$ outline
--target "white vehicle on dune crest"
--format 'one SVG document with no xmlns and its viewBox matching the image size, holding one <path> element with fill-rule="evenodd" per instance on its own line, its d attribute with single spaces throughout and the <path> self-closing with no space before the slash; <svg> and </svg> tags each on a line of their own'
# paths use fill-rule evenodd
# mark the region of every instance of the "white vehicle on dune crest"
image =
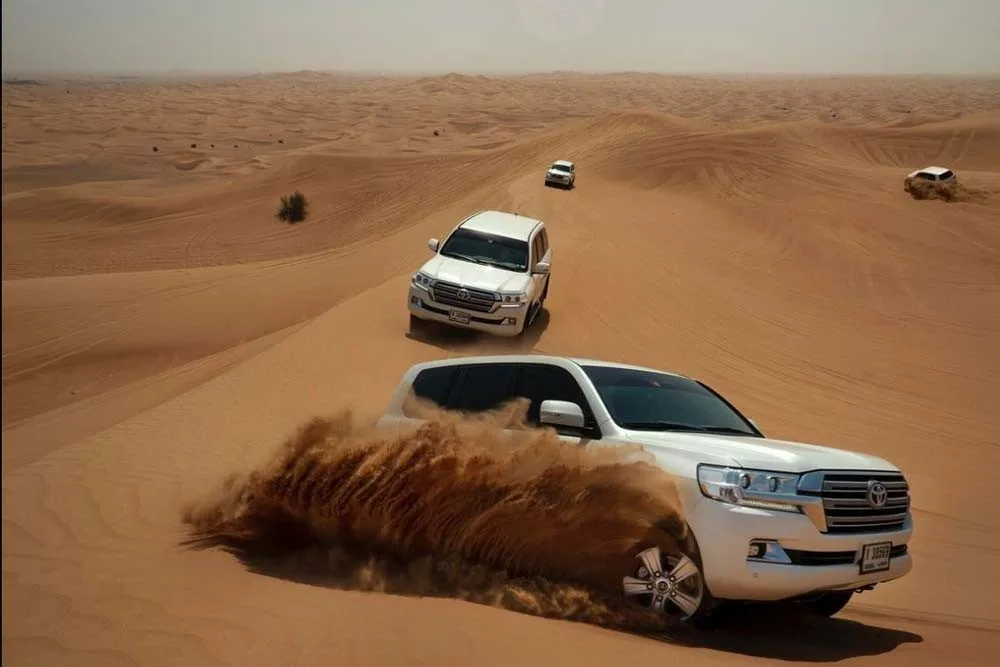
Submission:
<svg viewBox="0 0 1000 667">
<path fill-rule="evenodd" d="M 954 196 L 958 183 L 957 177 L 953 171 L 947 168 L 938 166 L 928 166 L 909 173 L 904 180 L 904 190 L 916 199 L 925 199 L 930 195 L 937 195 L 944 199 L 950 199 Z"/>
<path fill-rule="evenodd" d="M 575 187 L 575 163 L 565 160 L 555 160 L 548 169 L 545 175 L 545 186 L 558 185 L 567 188 L 571 188 Z"/>
<path fill-rule="evenodd" d="M 478 412 L 520 396 L 530 400 L 529 422 L 555 429 L 561 438 L 585 446 L 592 442 L 642 445 L 677 483 L 691 540 L 679 550 L 662 551 L 657 544 L 635 544 L 635 568 L 622 573 L 622 594 L 648 607 L 698 625 L 722 602 L 795 600 L 808 613 L 831 617 L 844 607 L 854 594 L 906 575 L 913 566 L 907 546 L 913 529 L 908 481 L 894 464 L 872 455 L 811 444 L 770 439 L 725 399 L 699 380 L 654 369 L 603 361 L 530 354 L 454 358 L 416 364 L 405 372 L 379 423 L 384 426 L 420 422 L 403 407 L 410 392 L 448 410 Z"/>
<path fill-rule="evenodd" d="M 412 276 L 408 294 L 411 331 L 420 330 L 425 322 L 434 322 L 506 337 L 518 336 L 531 326 L 542 309 L 548 293 L 552 255 L 545 224 L 540 220 L 501 211 L 483 210 L 461 221 L 441 244 L 435 237 L 427 243 L 435 254 Z"/>
</svg>

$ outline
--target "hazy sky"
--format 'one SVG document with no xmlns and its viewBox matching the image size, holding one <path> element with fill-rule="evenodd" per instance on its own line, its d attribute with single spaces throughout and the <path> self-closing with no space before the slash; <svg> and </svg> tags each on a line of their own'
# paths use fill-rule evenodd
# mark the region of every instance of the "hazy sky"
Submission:
<svg viewBox="0 0 1000 667">
<path fill-rule="evenodd" d="M 223 0 L 2 0 L 2 51 L 4 71 L 101 71 L 132 72 L 186 70 L 237 72 L 315 70 L 449 71 L 612 70 L 690 72 L 1000 73 L 1000 0 Z"/>
</svg>

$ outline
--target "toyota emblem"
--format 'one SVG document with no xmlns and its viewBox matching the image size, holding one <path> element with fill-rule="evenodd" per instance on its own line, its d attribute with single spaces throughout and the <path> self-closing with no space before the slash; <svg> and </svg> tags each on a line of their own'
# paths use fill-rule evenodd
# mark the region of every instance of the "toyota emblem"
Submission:
<svg viewBox="0 0 1000 667">
<path fill-rule="evenodd" d="M 887 487 L 880 481 L 873 480 L 868 484 L 867 495 L 867 501 L 871 507 L 877 509 L 883 507 L 886 503 L 888 495 Z"/>
<path fill-rule="evenodd" d="M 457 292 L 457 297 L 462 300 L 468 300 L 470 297 L 470 293 L 468 289 L 464 288 L 460 288 Z"/>
</svg>

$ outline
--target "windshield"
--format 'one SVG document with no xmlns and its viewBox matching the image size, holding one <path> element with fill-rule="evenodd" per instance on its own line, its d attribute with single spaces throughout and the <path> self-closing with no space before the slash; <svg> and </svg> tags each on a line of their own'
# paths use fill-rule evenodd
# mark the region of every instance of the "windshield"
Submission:
<svg viewBox="0 0 1000 667">
<path fill-rule="evenodd" d="M 459 228 L 448 239 L 439 253 L 444 256 L 518 272 L 526 272 L 528 268 L 529 250 L 527 242 L 520 240 Z"/>
<path fill-rule="evenodd" d="M 760 433 L 733 408 L 711 390 L 696 381 L 662 373 L 612 367 L 582 366 L 585 372 L 594 384 L 612 418 L 620 427 L 637 430 L 679 431 L 701 431 L 761 437 Z"/>
<path fill-rule="evenodd" d="M 553 170 L 569 173 L 570 169 L 568 166 L 560 164 L 553 164 L 551 168 Z"/>
</svg>

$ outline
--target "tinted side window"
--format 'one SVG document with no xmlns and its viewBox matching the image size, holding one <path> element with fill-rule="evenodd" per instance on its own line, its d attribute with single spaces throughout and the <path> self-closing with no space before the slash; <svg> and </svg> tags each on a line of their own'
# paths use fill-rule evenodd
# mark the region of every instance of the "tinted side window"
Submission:
<svg viewBox="0 0 1000 667">
<path fill-rule="evenodd" d="M 455 366 L 429 368 L 419 372 L 412 384 L 413 391 L 416 396 L 433 401 L 438 407 L 443 407 L 459 367 Z"/>
<path fill-rule="evenodd" d="M 539 261 L 543 258 L 549 247 L 548 242 L 547 235 L 547 231 L 544 227 L 539 231 L 538 237 L 540 240 L 540 252 Z"/>
<path fill-rule="evenodd" d="M 496 408 L 513 397 L 513 383 L 517 369 L 516 364 L 472 364 L 462 367 L 464 372 L 452 390 L 447 403 L 448 409 L 470 412 L 484 411 Z"/>
<path fill-rule="evenodd" d="M 580 406 L 588 423 L 593 424 L 594 420 L 592 412 L 580 386 L 570 373 L 564 369 L 554 366 L 542 364 L 523 364 L 514 395 L 526 398 L 531 401 L 527 416 L 528 422 L 533 425 L 538 425 L 540 403 L 545 400 L 561 400 L 574 402 Z"/>
</svg>

